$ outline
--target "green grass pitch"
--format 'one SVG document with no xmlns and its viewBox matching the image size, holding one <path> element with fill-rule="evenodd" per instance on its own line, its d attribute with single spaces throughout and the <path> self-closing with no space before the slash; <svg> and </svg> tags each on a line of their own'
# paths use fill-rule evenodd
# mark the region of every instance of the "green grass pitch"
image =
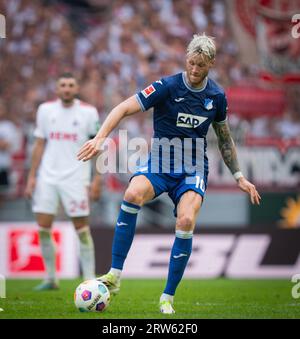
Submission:
<svg viewBox="0 0 300 339">
<path fill-rule="evenodd" d="M 80 313 L 74 306 L 73 297 L 74 291 L 81 280 L 61 280 L 59 290 L 42 292 L 35 292 L 31 289 L 40 281 L 34 280 L 7 280 L 6 285 L 6 299 L 0 299 L 0 307 L 4 309 L 0 314 L 0 319 L 15 318 L 45 318 L 80 318 L 85 319 L 94 318 L 115 319 L 119 318 L 124 319 L 128 318 L 141 319 L 183 318 L 190 319 L 213 318 L 300 318 L 300 299 L 293 299 L 291 293 L 293 285 L 289 280 L 233 280 L 225 279 L 203 280 L 183 280 L 178 288 L 174 306 L 176 311 L 175 315 L 163 315 L 158 312 L 158 300 L 164 285 L 164 280 L 137 280 L 123 279 L 120 294 L 113 298 L 107 310 L 102 313 Z"/>
</svg>

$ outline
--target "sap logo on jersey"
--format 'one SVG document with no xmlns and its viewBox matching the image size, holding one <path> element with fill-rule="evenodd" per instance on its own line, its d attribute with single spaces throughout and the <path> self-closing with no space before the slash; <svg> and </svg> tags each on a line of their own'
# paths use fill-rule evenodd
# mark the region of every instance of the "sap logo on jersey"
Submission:
<svg viewBox="0 0 300 339">
<path fill-rule="evenodd" d="M 198 116 L 190 114 L 184 113 L 178 113 L 177 121 L 176 126 L 180 127 L 191 128 L 196 128 L 202 124 L 206 119 L 207 121 L 207 117 Z"/>
</svg>

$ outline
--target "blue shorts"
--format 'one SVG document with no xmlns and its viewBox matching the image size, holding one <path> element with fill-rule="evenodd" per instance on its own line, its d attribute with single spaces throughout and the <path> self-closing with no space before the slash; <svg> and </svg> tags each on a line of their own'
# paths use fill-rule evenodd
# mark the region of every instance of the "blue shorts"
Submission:
<svg viewBox="0 0 300 339">
<path fill-rule="evenodd" d="M 184 173 L 180 174 L 176 173 L 151 173 L 147 171 L 149 170 L 143 171 L 139 170 L 131 177 L 130 181 L 134 176 L 144 175 L 151 183 L 154 189 L 155 197 L 158 197 L 161 193 L 167 192 L 169 196 L 172 200 L 175 206 L 174 211 L 175 218 L 177 215 L 177 206 L 179 202 L 181 197 L 185 192 L 190 191 L 194 191 L 200 195 L 204 198 L 205 192 L 207 187 L 207 183 L 208 171 L 206 171 L 202 174 L 199 173 L 195 174 L 190 174 Z"/>
</svg>

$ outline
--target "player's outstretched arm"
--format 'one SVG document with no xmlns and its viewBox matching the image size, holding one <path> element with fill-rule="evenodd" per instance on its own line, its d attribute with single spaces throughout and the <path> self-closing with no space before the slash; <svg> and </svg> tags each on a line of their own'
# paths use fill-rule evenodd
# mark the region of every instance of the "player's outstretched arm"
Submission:
<svg viewBox="0 0 300 339">
<path fill-rule="evenodd" d="M 224 161 L 227 166 L 237 181 L 239 188 L 249 194 L 252 204 L 260 204 L 260 200 L 261 198 L 254 185 L 245 178 L 242 174 L 238 162 L 236 148 L 233 140 L 231 136 L 230 129 L 226 120 L 224 123 L 213 123 L 213 127 L 217 136 L 218 142 L 218 146 Z"/>
<path fill-rule="evenodd" d="M 130 115 L 136 113 L 141 110 L 140 104 L 138 102 L 135 96 L 132 96 L 121 103 L 114 108 L 108 115 L 102 125 L 96 136 L 92 139 L 88 141 L 83 145 L 79 151 L 77 156 L 78 160 L 86 161 L 97 155 L 106 137 L 108 137 L 111 132 L 115 129 L 123 118 Z"/>
</svg>

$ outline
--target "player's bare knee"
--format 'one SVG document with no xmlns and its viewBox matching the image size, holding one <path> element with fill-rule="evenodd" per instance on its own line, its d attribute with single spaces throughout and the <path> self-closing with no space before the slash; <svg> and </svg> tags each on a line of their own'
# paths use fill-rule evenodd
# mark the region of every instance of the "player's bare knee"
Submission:
<svg viewBox="0 0 300 339">
<path fill-rule="evenodd" d="M 194 222 L 192 217 L 188 215 L 184 215 L 177 217 L 176 225 L 176 229 L 178 230 L 185 231 L 189 231 L 193 230 L 194 226 Z"/>
<path fill-rule="evenodd" d="M 139 189 L 130 187 L 125 191 L 124 198 L 124 200 L 130 203 L 137 205 L 142 206 L 144 202 L 144 195 Z"/>
<path fill-rule="evenodd" d="M 41 213 L 37 213 L 36 215 L 36 219 L 37 223 L 38 224 L 40 228 L 46 229 L 50 229 L 52 226 L 54 216 L 52 215 L 45 214 Z"/>
<path fill-rule="evenodd" d="M 88 227 L 89 223 L 88 217 L 73 217 L 71 218 L 74 226 L 76 230 L 80 230 L 80 229 Z"/>
</svg>

